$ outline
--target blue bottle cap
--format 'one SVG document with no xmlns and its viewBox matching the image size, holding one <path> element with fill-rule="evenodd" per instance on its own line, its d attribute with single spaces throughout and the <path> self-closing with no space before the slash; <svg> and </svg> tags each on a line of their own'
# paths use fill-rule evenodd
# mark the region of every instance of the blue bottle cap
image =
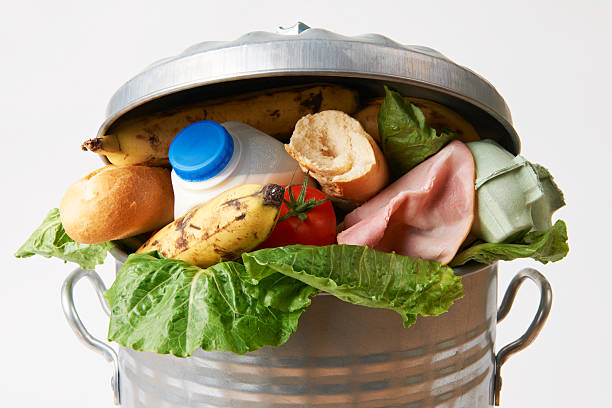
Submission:
<svg viewBox="0 0 612 408">
<path fill-rule="evenodd" d="M 187 126 L 176 135 L 169 148 L 169 160 L 175 172 L 181 179 L 189 181 L 202 181 L 217 175 L 229 163 L 234 151 L 234 141 L 226 129 L 217 122 L 206 120 L 202 120 Z"/>
</svg>

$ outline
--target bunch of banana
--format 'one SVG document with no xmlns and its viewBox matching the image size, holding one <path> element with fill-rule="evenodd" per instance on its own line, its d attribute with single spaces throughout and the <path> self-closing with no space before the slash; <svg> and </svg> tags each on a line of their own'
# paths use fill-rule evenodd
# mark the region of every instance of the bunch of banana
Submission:
<svg viewBox="0 0 612 408">
<path fill-rule="evenodd" d="M 284 188 L 274 184 L 259 185 L 255 184 L 247 184 L 227 190 L 211 200 L 192 209 L 186 214 L 163 228 L 155 234 L 137 250 L 137 254 L 157 250 L 165 257 L 182 260 L 204 268 L 223 260 L 232 260 L 253 249 L 265 240 L 275 226 L 283 199 Z"/>
<path fill-rule="evenodd" d="M 466 143 L 481 140 L 473 126 L 458 114 L 447 107 L 431 101 L 418 98 L 407 97 L 404 99 L 417 106 L 421 110 L 425 117 L 427 124 L 439 132 L 443 129 L 447 129 L 457 134 L 457 139 Z M 380 143 L 378 127 L 378 114 L 383 98 L 375 98 L 367 103 L 365 107 L 355 114 L 354 116 L 361 124 L 367 133 Z"/>
<path fill-rule="evenodd" d="M 303 116 L 325 110 L 338 110 L 351 114 L 358 109 L 358 94 L 353 90 L 333 84 L 312 84 L 271 89 L 240 95 L 233 97 L 206 101 L 165 112 L 125 121 L 114 126 L 111 133 L 84 142 L 81 148 L 106 156 L 111 163 L 117 165 L 140 165 L 161 166 L 168 165 L 168 150 L 171 142 L 177 133 L 186 126 L 197 121 L 206 119 L 218 122 L 238 121 L 249 125 L 281 140 L 288 140 L 297 121 Z"/>
</svg>

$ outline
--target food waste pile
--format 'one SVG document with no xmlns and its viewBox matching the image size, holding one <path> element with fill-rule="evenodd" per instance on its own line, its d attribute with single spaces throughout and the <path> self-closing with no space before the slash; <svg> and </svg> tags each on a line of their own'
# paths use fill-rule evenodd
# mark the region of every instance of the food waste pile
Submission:
<svg viewBox="0 0 612 408">
<path fill-rule="evenodd" d="M 135 350 L 189 357 L 197 348 L 245 353 L 266 346 L 281 346 L 297 329 L 299 319 L 315 295 L 323 291 L 352 304 L 393 310 L 401 315 L 405 328 L 415 323 L 418 316 L 435 316 L 446 312 L 462 294 L 461 277 L 452 269 L 471 263 L 491 264 L 498 261 L 530 257 L 542 263 L 559 261 L 568 254 L 566 223 L 552 220 L 553 213 L 565 204 L 561 191 L 546 168 L 510 153 L 493 140 L 481 140 L 474 126 L 450 109 L 432 101 L 404 96 L 385 85 L 384 97 L 363 101 L 354 89 L 325 83 L 271 89 L 230 98 L 211 100 L 121 122 L 108 134 L 83 142 L 83 149 L 105 156 L 111 164 L 94 171 L 68 188 L 63 198 L 14 255 L 24 258 L 37 254 L 76 263 L 83 269 L 94 269 L 114 246 L 129 254 L 105 296 L 111 307 L 108 339 Z"/>
</svg>

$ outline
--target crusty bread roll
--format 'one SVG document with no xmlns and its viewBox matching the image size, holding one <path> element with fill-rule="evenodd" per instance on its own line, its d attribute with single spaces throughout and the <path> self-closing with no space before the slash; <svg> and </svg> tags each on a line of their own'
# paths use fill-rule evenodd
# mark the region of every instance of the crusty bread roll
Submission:
<svg viewBox="0 0 612 408">
<path fill-rule="evenodd" d="M 91 173 L 71 186 L 61 200 L 60 213 L 62 223 L 67 234 L 77 242 L 88 244 L 99 243 L 129 237 L 159 228 L 173 221 L 173 212 L 174 198 L 169 169 L 140 166 L 130 166 L 120 167 L 109 165 Z"/>
<path fill-rule="evenodd" d="M 374 140 L 364 130 L 358 121 L 343 112 L 331 110 L 306 115 L 297 122 L 289 144 L 285 145 L 287 152 L 298 161 L 303 171 L 309 171 L 311 176 L 319 182 L 323 191 L 340 206 L 349 209 L 366 201 L 387 185 L 389 178 L 389 172 L 384 156 Z"/>
</svg>

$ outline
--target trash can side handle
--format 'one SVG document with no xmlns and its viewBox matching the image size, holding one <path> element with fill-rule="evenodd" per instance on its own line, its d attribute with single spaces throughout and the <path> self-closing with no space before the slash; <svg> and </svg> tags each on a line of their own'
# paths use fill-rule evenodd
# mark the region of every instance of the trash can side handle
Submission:
<svg viewBox="0 0 612 408">
<path fill-rule="evenodd" d="M 83 343 L 89 348 L 101 354 L 105 359 L 113 364 L 113 375 L 111 379 L 111 386 L 113 390 L 115 405 L 120 405 L 119 372 L 119 368 L 118 357 L 116 351 L 104 342 L 91 335 L 82 322 L 75 307 L 73 294 L 76 283 L 83 278 L 87 278 L 93 286 L 99 301 L 106 314 L 110 316 L 110 308 L 102 293 L 107 289 L 99 276 L 95 271 L 76 268 L 65 280 L 61 289 L 61 301 L 64 314 L 69 325 L 78 338 Z"/>
<path fill-rule="evenodd" d="M 540 292 L 540 302 L 536 313 L 529 327 L 521 337 L 500 349 L 495 358 L 493 393 L 493 402 L 495 406 L 499 406 L 500 394 L 502 384 L 501 373 L 501 367 L 511 355 L 525 348 L 533 342 L 543 327 L 546 320 L 550 312 L 552 303 L 552 292 L 551 285 L 541 273 L 532 268 L 525 268 L 516 274 L 510 283 L 504 295 L 497 313 L 497 322 L 502 321 L 508 314 L 511 308 L 519 288 L 526 279 L 529 279 L 536 284 Z"/>
</svg>

